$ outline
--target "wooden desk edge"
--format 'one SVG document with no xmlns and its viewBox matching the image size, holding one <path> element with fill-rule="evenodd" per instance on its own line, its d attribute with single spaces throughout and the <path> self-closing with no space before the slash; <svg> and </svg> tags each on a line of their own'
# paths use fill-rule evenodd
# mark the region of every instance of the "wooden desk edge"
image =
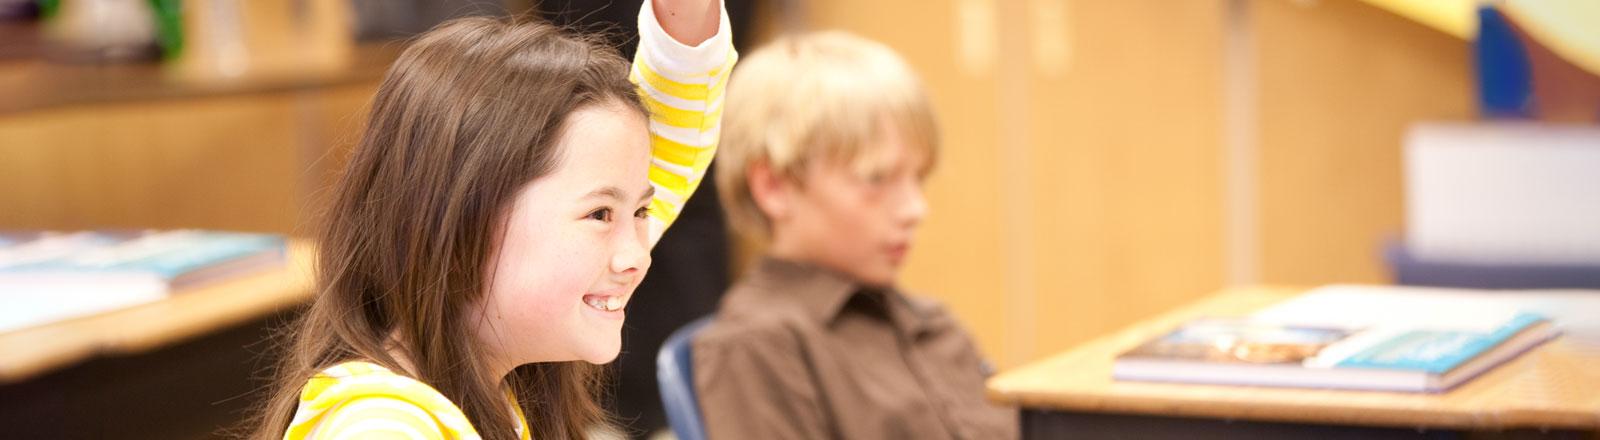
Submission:
<svg viewBox="0 0 1600 440">
<path fill-rule="evenodd" d="M 187 340 L 225 327 L 268 315 L 305 302 L 310 298 L 310 262 L 314 247 L 308 242 L 293 239 L 288 247 L 288 263 L 285 267 L 183 292 L 177 292 L 163 300 L 84 317 L 57 322 L 0 334 L 0 384 L 22 381 L 96 356 L 137 354 Z"/>
<path fill-rule="evenodd" d="M 1001 391 L 990 388 L 986 396 L 993 402 L 1028 409 L 1093 412 L 1098 413 L 1166 417 L 1199 418 L 1235 421 L 1241 420 L 1355 426 L 1444 430 L 1459 429 L 1497 431 L 1520 428 L 1594 430 L 1600 423 L 1600 414 L 1569 414 L 1553 415 L 1531 410 L 1515 410 L 1476 415 L 1418 410 L 1389 409 L 1375 412 L 1353 407 L 1358 411 L 1330 412 L 1327 405 L 1304 408 L 1296 408 L 1280 405 L 1272 411 L 1263 411 L 1260 405 L 1225 401 L 1188 402 L 1176 403 L 1170 399 L 1145 397 L 1119 397 L 1112 399 L 1083 397 L 1065 398 L 1055 395 L 1022 391 Z"/>
</svg>

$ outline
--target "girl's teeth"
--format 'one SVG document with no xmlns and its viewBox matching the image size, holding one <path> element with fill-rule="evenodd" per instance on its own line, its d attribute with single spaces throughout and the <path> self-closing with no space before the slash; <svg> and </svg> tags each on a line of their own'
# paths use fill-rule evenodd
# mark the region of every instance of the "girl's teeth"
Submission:
<svg viewBox="0 0 1600 440">
<path fill-rule="evenodd" d="M 605 311 L 612 311 L 619 310 L 622 305 L 622 300 L 618 297 L 613 296 L 604 298 L 592 297 L 585 298 L 585 303 L 597 309 Z"/>
</svg>

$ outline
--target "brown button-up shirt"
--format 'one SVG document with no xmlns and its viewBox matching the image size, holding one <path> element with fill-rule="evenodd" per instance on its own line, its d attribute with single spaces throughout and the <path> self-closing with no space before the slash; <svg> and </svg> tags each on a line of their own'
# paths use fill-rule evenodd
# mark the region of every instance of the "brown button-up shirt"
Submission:
<svg viewBox="0 0 1600 440">
<path fill-rule="evenodd" d="M 1009 439 L 1018 437 L 1018 417 L 1014 409 L 995 406 L 984 400 L 985 363 L 967 334 L 949 313 L 932 300 L 911 297 L 895 291 L 867 289 L 837 273 L 804 264 L 765 258 L 728 292 L 714 322 L 692 340 L 694 379 L 709 439 Z"/>
</svg>

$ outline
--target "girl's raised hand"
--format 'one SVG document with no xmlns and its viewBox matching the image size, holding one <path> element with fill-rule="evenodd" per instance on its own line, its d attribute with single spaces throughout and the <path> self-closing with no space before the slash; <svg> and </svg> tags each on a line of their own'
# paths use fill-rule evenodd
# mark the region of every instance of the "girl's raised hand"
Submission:
<svg viewBox="0 0 1600 440">
<path fill-rule="evenodd" d="M 717 33 L 719 26 L 721 0 L 646 0 L 651 2 L 656 17 L 662 27 L 673 39 L 682 44 L 690 46 L 697 46 Z"/>
</svg>

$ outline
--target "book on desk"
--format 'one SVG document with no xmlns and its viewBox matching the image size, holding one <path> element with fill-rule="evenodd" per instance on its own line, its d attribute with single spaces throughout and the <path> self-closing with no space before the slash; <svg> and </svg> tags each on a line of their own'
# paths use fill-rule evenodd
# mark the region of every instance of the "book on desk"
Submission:
<svg viewBox="0 0 1600 440">
<path fill-rule="evenodd" d="M 1403 392 L 1444 392 L 1562 333 L 1562 328 L 1579 331 L 1585 339 L 1594 329 L 1585 324 L 1598 305 L 1593 291 L 1504 291 L 1336 285 L 1315 290 L 1242 318 L 1201 318 L 1120 355 L 1111 367 L 1115 378 L 1135 381 L 1200 382 L 1249 386 L 1310 387 L 1325 389 L 1399 390 Z"/>
<path fill-rule="evenodd" d="M 170 293 L 283 266 L 286 258 L 284 238 L 280 235 L 193 230 L 164 231 L 92 231 L 70 232 L 20 231 L 0 233 L 0 298 L 7 306 L 0 310 L 0 332 L 132 306 L 161 299 Z"/>
<path fill-rule="evenodd" d="M 1417 392 L 1440 392 L 1452 388 L 1559 334 L 1546 318 L 1531 314 L 1520 314 L 1490 333 L 1457 330 L 1396 328 L 1348 329 L 1282 326 L 1241 320 L 1209 319 L 1195 321 L 1119 356 L 1113 365 L 1113 377 L 1124 380 Z"/>
</svg>

